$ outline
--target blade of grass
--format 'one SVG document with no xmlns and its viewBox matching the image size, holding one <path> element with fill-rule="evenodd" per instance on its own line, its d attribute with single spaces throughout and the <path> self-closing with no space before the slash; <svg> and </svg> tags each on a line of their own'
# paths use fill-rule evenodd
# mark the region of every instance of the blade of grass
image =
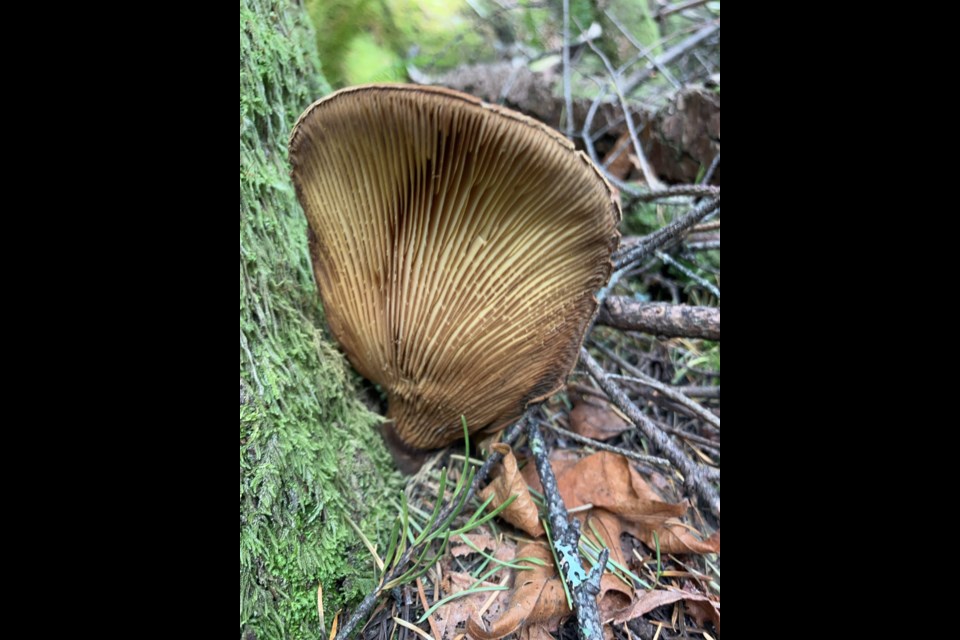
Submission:
<svg viewBox="0 0 960 640">
<path fill-rule="evenodd" d="M 510 590 L 508 586 L 485 586 L 481 587 L 467 589 L 448 596 L 438 601 L 426 611 L 420 619 L 418 619 L 418 623 L 422 623 L 440 607 L 452 601 L 460 598 L 485 592 Z"/>
<path fill-rule="evenodd" d="M 319 620 L 320 628 L 321 630 L 325 629 L 324 613 L 323 604 L 323 594 L 322 583 L 318 584 L 317 597 L 317 605 Z"/>
<path fill-rule="evenodd" d="M 393 619 L 397 624 L 406 628 L 410 630 L 419 635 L 426 640 L 434 640 L 432 636 L 415 625 L 394 615 Z"/>
<path fill-rule="evenodd" d="M 348 523 L 356 532 L 372 556 L 381 574 L 384 572 L 384 563 L 377 553 L 374 547 L 363 533 L 350 517 L 344 514 L 344 517 Z"/>
<path fill-rule="evenodd" d="M 492 494 L 465 526 L 452 532 L 451 535 L 457 535 L 474 529 L 493 519 L 511 504 L 515 501 L 518 496 L 514 494 L 490 513 L 478 520 L 474 521 L 476 514 L 480 513 L 489 503 L 494 496 Z"/>
<path fill-rule="evenodd" d="M 543 526 L 547 536 L 549 545 L 554 561 L 554 565 L 559 575 L 559 560 L 556 554 L 550 529 L 547 519 L 541 518 Z M 561 579 L 560 581 L 563 586 L 569 610 L 573 610 L 573 604 L 570 592 L 565 580 Z"/>
<path fill-rule="evenodd" d="M 513 562 L 501 560 L 493 556 L 488 554 L 478 547 L 463 534 L 459 534 L 460 539 L 468 546 L 483 557 L 503 567 L 521 570 L 525 570 L 530 568 L 515 563 L 522 561 L 526 561 L 539 566 L 547 566 L 542 560 L 535 558 L 527 558 L 515 559 Z"/>
<path fill-rule="evenodd" d="M 437 496 L 433 510 L 422 532 L 416 539 L 415 544 L 422 542 L 439 514 L 445 493 L 447 480 L 447 466 L 441 470 Z"/>
<path fill-rule="evenodd" d="M 659 581 L 662 574 L 661 553 L 658 534 L 655 530 L 653 533 L 655 545 L 657 567 L 656 576 L 656 584 L 659 584 Z"/>
</svg>

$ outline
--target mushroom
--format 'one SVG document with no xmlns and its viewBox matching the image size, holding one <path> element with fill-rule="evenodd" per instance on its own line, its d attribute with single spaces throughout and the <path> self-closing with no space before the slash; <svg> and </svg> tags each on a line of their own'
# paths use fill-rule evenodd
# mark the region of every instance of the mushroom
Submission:
<svg viewBox="0 0 960 640">
<path fill-rule="evenodd" d="M 358 372 L 381 386 L 389 398 L 385 436 L 394 449 L 414 454 L 450 444 L 462 436 L 461 415 L 466 417 L 471 433 L 495 431 L 518 419 L 528 405 L 558 392 L 571 371 L 597 304 L 594 293 L 608 281 L 612 254 L 618 243 L 619 207 L 609 185 L 588 158 L 559 133 L 526 116 L 456 91 L 413 85 L 373 85 L 343 89 L 311 105 L 298 119 L 290 139 L 290 155 L 297 194 L 308 221 L 313 269 L 331 331 Z"/>
</svg>

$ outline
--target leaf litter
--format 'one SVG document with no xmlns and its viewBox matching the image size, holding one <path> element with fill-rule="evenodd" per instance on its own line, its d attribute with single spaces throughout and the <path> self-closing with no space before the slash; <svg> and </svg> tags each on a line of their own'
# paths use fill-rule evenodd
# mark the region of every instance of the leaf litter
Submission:
<svg viewBox="0 0 960 640">
<path fill-rule="evenodd" d="M 598 598 L 603 622 L 622 623 L 680 601 L 699 626 L 709 621 L 719 630 L 719 603 L 716 596 L 702 592 L 699 582 L 687 580 L 666 584 L 658 567 L 653 567 L 656 550 L 664 561 L 668 554 L 717 554 L 720 550 L 719 530 L 706 538 L 682 520 L 690 507 L 686 502 L 673 503 L 666 500 L 642 477 L 627 458 L 607 451 L 584 456 L 559 448 L 550 455 L 564 502 L 580 522 L 584 545 L 589 549 L 610 548 L 610 562 L 602 580 Z M 483 490 L 482 499 L 493 496 L 491 510 L 514 495 L 518 496 L 499 516 L 524 533 L 519 538 L 482 529 L 465 536 L 471 544 L 451 539 L 451 552 L 444 560 L 443 593 L 450 595 L 478 588 L 477 577 L 457 568 L 456 563 L 482 556 L 478 551 L 499 561 L 525 567 L 522 571 L 503 566 L 494 572 L 487 562 L 483 563 L 491 573 L 481 586 L 511 585 L 510 591 L 480 591 L 453 600 L 433 611 L 431 628 L 443 639 L 452 640 L 463 635 L 481 640 L 496 640 L 515 634 L 522 638 L 550 639 L 570 612 L 561 580 L 555 571 L 552 554 L 546 543 L 537 502 L 543 490 L 531 463 L 522 467 L 509 445 L 495 445 L 504 457 L 491 483 Z M 643 543 L 650 554 L 645 563 L 638 563 L 632 538 Z M 669 480 L 656 475 L 657 486 L 667 485 Z M 542 562 L 538 564 L 515 558 L 535 558 Z M 516 540 L 527 540 L 518 550 Z M 655 590 L 646 588 L 658 581 Z"/>
</svg>

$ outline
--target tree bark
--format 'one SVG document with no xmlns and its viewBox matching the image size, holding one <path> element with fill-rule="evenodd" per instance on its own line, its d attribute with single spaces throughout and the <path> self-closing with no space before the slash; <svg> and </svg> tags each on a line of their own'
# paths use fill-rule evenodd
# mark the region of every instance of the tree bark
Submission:
<svg viewBox="0 0 960 640">
<path fill-rule="evenodd" d="M 359 402 L 348 366 L 322 333 L 322 315 L 307 255 L 306 224 L 290 183 L 286 148 L 290 127 L 303 109 L 330 89 L 319 70 L 313 31 L 299 3 L 290 0 L 240 0 L 240 633 L 242 638 L 316 638 L 328 635 L 318 624 L 316 593 L 322 583 L 328 613 L 357 600 L 374 587 L 373 562 L 343 518 L 348 514 L 376 543 L 375 527 L 365 524 L 389 521 L 393 514 L 383 513 L 400 486 L 375 425 L 377 418 Z"/>
</svg>

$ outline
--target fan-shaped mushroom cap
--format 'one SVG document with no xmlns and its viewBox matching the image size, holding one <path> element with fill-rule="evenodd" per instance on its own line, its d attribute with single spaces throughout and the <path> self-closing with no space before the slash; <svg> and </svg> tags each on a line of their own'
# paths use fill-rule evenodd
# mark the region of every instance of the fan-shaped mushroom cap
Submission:
<svg viewBox="0 0 960 640">
<path fill-rule="evenodd" d="M 618 237 L 619 208 L 608 184 L 588 159 L 559 134 L 533 119 L 455 91 L 410 85 L 376 85 L 344 89 L 310 106 L 298 121 L 289 142 L 294 181 L 310 227 L 313 266 L 331 330 L 357 371 L 386 390 L 395 437 L 412 449 L 438 448 L 462 437 L 461 414 L 473 432 L 500 428 L 521 416 L 527 404 L 557 392 L 576 362 L 579 346 L 596 307 L 595 292 L 607 282 Z"/>
</svg>

